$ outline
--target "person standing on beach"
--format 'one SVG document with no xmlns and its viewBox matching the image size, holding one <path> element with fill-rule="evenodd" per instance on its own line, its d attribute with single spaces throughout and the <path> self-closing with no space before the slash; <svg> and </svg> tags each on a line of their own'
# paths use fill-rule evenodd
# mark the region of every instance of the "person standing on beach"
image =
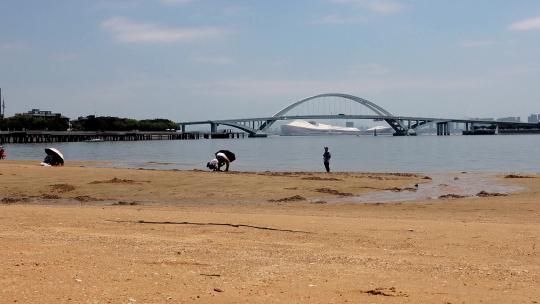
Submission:
<svg viewBox="0 0 540 304">
<path fill-rule="evenodd" d="M 0 160 L 5 159 L 6 157 L 6 153 L 3 147 L 4 146 L 0 146 Z"/>
<path fill-rule="evenodd" d="M 329 151 L 328 152 L 328 147 L 324 147 L 325 151 L 323 155 L 323 162 L 327 173 L 331 172 L 330 171 L 330 163 L 331 155 Z"/>
</svg>

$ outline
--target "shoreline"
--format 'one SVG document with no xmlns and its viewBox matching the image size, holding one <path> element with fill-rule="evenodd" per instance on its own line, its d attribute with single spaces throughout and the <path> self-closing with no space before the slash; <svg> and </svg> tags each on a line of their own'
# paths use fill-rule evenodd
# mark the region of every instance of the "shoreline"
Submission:
<svg viewBox="0 0 540 304">
<path fill-rule="evenodd" d="M 253 203 L 378 203 L 428 201 L 484 196 L 503 196 L 527 191 L 527 186 L 503 177 L 529 177 L 536 178 L 537 174 L 482 173 L 476 172 L 419 173 L 389 172 L 334 172 L 330 174 L 318 172 L 274 172 L 268 171 L 254 172 L 246 171 L 212 172 L 198 169 L 188 170 L 168 170 L 101 167 L 105 162 L 91 162 L 73 161 L 62 167 L 42 168 L 37 161 L 10 161 L 0 162 L 0 168 L 4 168 L 2 199 L 6 202 L 52 201 L 59 200 L 82 203 L 119 201 L 124 204 L 131 199 L 136 203 L 214 203 L 218 202 Z M 25 187 L 21 185 L 34 177 L 39 187 Z M 264 188 L 264 192 L 253 190 L 259 186 Z M 41 175 L 37 179 L 34 175 Z"/>
<path fill-rule="evenodd" d="M 0 196 L 34 197 L 36 202 L 0 203 L 0 285 L 0 303 L 85 303 L 100 302 L 123 303 L 166 303 L 189 302 L 214 303 L 341 303 L 345 302 L 370 303 L 534 303 L 540 296 L 540 181 L 539 174 L 528 174 L 530 178 L 506 178 L 501 174 L 494 178 L 509 184 L 521 185 L 523 189 L 508 196 L 383 203 L 331 203 L 329 199 L 348 199 L 343 193 L 362 194 L 373 188 L 407 188 L 424 180 L 424 175 L 408 174 L 346 173 L 217 173 L 194 171 L 169 171 L 78 167 L 84 164 L 71 163 L 64 167 L 44 168 L 37 164 L 0 162 Z M 276 201 L 300 195 L 306 200 Z M 329 203 L 315 203 L 321 196 Z M 43 195 L 59 197 L 44 201 Z M 78 196 L 82 201 L 68 201 Z"/>
<path fill-rule="evenodd" d="M 45 168 L 32 161 L 17 161 L 12 163 L 6 162 L 1 164 L 6 174 L 3 178 L 4 196 L 39 199 L 73 199 L 85 202 L 95 201 L 128 200 L 165 202 L 308 202 L 312 199 L 322 199 L 332 197 L 346 197 L 376 189 L 387 189 L 406 188 L 415 183 L 420 183 L 423 176 L 416 174 L 392 173 L 334 173 L 330 174 L 315 172 L 214 172 L 199 170 L 155 170 L 93 167 L 93 163 L 74 162 L 62 167 Z M 33 178 L 38 187 L 26 187 L 22 184 Z"/>
</svg>

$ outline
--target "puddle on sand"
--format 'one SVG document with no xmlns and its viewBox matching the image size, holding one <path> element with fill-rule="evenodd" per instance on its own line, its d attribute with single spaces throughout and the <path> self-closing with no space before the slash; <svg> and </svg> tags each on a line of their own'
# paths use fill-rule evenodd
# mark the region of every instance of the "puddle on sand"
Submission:
<svg viewBox="0 0 540 304">
<path fill-rule="evenodd" d="M 362 203 L 416 201 L 436 199 L 443 195 L 452 194 L 463 196 L 474 196 L 481 191 L 493 193 L 509 193 L 517 191 L 522 188 L 518 186 L 506 185 L 501 182 L 496 180 L 494 174 L 482 173 L 446 173 L 442 174 L 437 173 L 428 175 L 433 179 L 427 183 L 419 184 L 417 191 L 403 191 L 399 192 L 385 191 L 370 192 L 357 196 L 349 198 L 336 200 L 336 202 L 360 202 Z"/>
</svg>

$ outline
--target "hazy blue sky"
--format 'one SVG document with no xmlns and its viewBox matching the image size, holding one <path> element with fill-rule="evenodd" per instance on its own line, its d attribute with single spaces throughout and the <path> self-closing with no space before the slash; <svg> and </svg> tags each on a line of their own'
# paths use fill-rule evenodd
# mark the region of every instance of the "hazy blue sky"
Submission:
<svg viewBox="0 0 540 304">
<path fill-rule="evenodd" d="M 8 104 L 8 115 L 37 108 L 61 112 L 70 117 L 92 114 L 142 118 L 164 117 L 178 121 L 198 119 L 272 115 L 287 104 L 305 97 L 326 92 L 350 93 L 374 101 L 395 114 L 460 117 L 518 115 L 523 116 L 540 110 L 540 1 L 476 0 L 277 0 L 269 1 L 154 0 L 0 0 L 0 86 Z"/>
</svg>

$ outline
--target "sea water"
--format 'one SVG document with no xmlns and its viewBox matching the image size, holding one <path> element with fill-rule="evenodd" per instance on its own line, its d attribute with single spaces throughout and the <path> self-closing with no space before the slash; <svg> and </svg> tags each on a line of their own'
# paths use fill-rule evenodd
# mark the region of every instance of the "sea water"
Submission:
<svg viewBox="0 0 540 304">
<path fill-rule="evenodd" d="M 382 136 L 273 136 L 266 138 L 143 141 L 123 142 L 91 142 L 35 144 L 12 144 L 4 145 L 10 159 L 25 159 L 42 160 L 45 154 L 43 148 L 52 146 L 62 150 L 68 163 L 72 160 L 107 161 L 110 166 L 134 168 L 177 169 L 205 169 L 206 162 L 213 158 L 214 152 L 221 149 L 228 149 L 234 152 L 238 159 L 231 164 L 231 170 L 248 171 L 323 171 L 322 155 L 327 145 L 332 155 L 331 165 L 332 171 L 410 172 L 540 172 L 540 135 L 456 136 L 418 136 L 404 137 Z"/>
</svg>

